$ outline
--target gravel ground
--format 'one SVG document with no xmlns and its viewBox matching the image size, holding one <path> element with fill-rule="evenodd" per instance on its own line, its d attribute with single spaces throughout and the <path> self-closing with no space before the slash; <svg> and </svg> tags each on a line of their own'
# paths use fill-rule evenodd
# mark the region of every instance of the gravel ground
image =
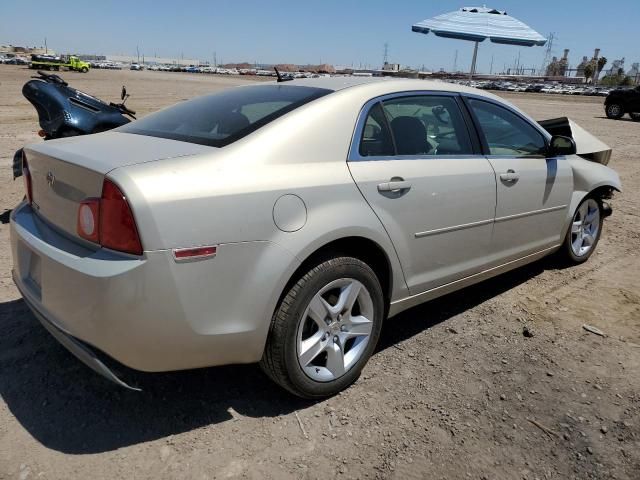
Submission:
<svg viewBox="0 0 640 480">
<path fill-rule="evenodd" d="M 36 113 L 19 92 L 31 72 L 21 67 L 0 66 L 0 376 L 0 479 L 125 478 L 362 478 L 495 479 L 640 479 L 640 173 L 640 123 L 604 119 L 601 98 L 514 94 L 507 97 L 538 119 L 567 115 L 614 147 L 611 164 L 620 174 L 626 190 L 611 202 L 615 213 L 607 221 L 596 254 L 584 265 L 564 269 L 552 257 L 406 312 L 385 325 L 379 347 L 357 383 L 342 394 L 322 402 L 310 403 L 295 399 L 270 383 L 255 366 L 236 366 L 149 376 L 144 394 L 115 388 L 79 363 L 44 330 L 28 310 L 11 281 L 7 213 L 23 197 L 22 183 L 10 180 L 12 152 L 27 142 L 38 141 Z M 70 84 L 107 100 L 115 100 L 123 83 L 132 95 L 127 104 L 142 115 L 182 99 L 247 81 L 240 78 L 149 72 L 92 71 L 87 74 L 64 73 Z M 585 322 L 606 332 L 604 338 L 582 330 Z M 523 336 L 525 325 L 534 336 Z"/>
</svg>

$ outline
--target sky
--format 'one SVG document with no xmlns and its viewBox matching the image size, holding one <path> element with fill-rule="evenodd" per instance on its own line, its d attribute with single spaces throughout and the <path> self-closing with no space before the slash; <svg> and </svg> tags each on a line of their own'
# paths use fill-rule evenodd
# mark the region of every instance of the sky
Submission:
<svg viewBox="0 0 640 480">
<path fill-rule="evenodd" d="M 386 42 L 389 62 L 417 68 L 452 70 L 457 53 L 456 67 L 460 70 L 469 70 L 474 43 L 436 37 L 412 32 L 411 24 L 465 6 L 482 6 L 480 2 L 461 0 L 353 0 L 234 0 L 170 0 L 112 0 L 103 2 L 80 0 L 37 1 L 33 0 L 3 0 L 0 12 L 0 44 L 41 46 L 46 36 L 48 46 L 61 53 L 108 54 L 136 55 L 136 48 L 147 57 L 192 58 L 212 62 L 215 54 L 218 63 L 242 62 L 311 64 L 326 63 L 359 67 L 379 68 L 382 63 Z M 635 62 L 640 62 L 640 43 L 637 37 L 637 27 L 640 23 L 640 0 L 616 0 L 614 9 L 601 0 L 496 0 L 486 6 L 506 11 L 544 35 L 555 34 L 552 55 L 561 56 L 564 48 L 570 48 L 569 65 L 574 68 L 585 55 L 591 57 L 596 46 L 602 49 L 601 54 L 611 60 L 625 57 L 627 70 Z M 492 64 L 494 74 L 514 65 L 520 54 L 520 64 L 538 69 L 544 60 L 546 47 L 517 47 L 496 45 L 486 41 L 480 44 L 477 71 L 488 74 Z"/>
</svg>

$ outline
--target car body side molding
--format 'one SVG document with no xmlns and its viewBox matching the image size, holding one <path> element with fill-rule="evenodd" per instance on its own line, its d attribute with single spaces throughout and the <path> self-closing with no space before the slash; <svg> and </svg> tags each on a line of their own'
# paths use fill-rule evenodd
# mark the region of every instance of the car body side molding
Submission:
<svg viewBox="0 0 640 480">
<path fill-rule="evenodd" d="M 559 249 L 561 245 L 559 244 L 506 263 L 440 286 L 396 301 L 391 302 L 388 317 L 392 317 L 410 308 L 439 297 L 493 277 L 519 267 L 535 261 Z"/>
</svg>

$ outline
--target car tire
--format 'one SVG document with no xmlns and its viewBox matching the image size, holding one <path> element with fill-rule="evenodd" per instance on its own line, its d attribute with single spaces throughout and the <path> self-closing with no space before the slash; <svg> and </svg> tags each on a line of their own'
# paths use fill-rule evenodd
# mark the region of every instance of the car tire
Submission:
<svg viewBox="0 0 640 480">
<path fill-rule="evenodd" d="M 593 253 L 599 241 L 603 226 L 604 214 L 601 200 L 592 196 L 587 196 L 580 204 L 574 213 L 561 250 L 565 259 L 572 264 L 580 264 L 586 262 Z"/>
<path fill-rule="evenodd" d="M 618 119 L 622 118 L 625 112 L 623 104 L 612 102 L 614 103 L 607 104 L 605 110 L 606 116 L 611 119 Z"/>
<path fill-rule="evenodd" d="M 630 116 L 633 121 L 640 121 L 640 112 L 632 112 L 634 113 L 630 113 Z"/>
<path fill-rule="evenodd" d="M 82 67 L 81 69 L 81 73 L 86 73 L 88 72 L 88 68 L 86 67 Z"/>
<path fill-rule="evenodd" d="M 297 396 L 308 399 L 320 399 L 337 394 L 355 381 L 376 347 L 385 314 L 384 296 L 379 280 L 374 272 L 366 263 L 354 257 L 340 256 L 320 262 L 300 276 L 284 293 L 273 316 L 264 353 L 260 365 L 264 372 L 278 384 Z"/>
</svg>

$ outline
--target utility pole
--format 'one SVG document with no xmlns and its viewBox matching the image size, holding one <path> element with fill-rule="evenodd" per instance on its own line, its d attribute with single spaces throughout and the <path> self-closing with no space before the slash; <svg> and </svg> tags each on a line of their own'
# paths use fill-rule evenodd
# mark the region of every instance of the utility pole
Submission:
<svg viewBox="0 0 640 480">
<path fill-rule="evenodd" d="M 453 68 L 453 72 L 454 74 L 457 70 L 457 63 L 458 55 L 458 51 L 456 48 L 455 52 Z"/>
<path fill-rule="evenodd" d="M 217 67 L 217 53 L 215 50 L 213 53 L 214 67 Z"/>
<path fill-rule="evenodd" d="M 140 63 L 140 54 L 138 46 L 136 46 L 137 54 L 137 63 Z"/>
<path fill-rule="evenodd" d="M 494 60 L 494 56 L 492 53 L 490 68 L 490 76 L 492 73 Z"/>
<path fill-rule="evenodd" d="M 385 42 L 384 46 L 383 65 L 383 66 L 388 63 L 388 49 L 389 45 L 388 42 Z"/>
<path fill-rule="evenodd" d="M 592 86 L 595 87 L 597 86 L 599 71 L 598 64 L 600 48 L 596 48 L 594 54 L 594 72 L 592 78 Z"/>
<path fill-rule="evenodd" d="M 47 40 L 46 36 L 44 39 L 45 47 L 45 54 L 48 54 Z"/>
<path fill-rule="evenodd" d="M 478 48 L 478 43 L 476 40 L 475 44 L 472 62 L 472 64 L 469 75 L 469 80 L 472 80 L 473 76 L 475 73 L 476 69 L 476 65 Z"/>
</svg>

